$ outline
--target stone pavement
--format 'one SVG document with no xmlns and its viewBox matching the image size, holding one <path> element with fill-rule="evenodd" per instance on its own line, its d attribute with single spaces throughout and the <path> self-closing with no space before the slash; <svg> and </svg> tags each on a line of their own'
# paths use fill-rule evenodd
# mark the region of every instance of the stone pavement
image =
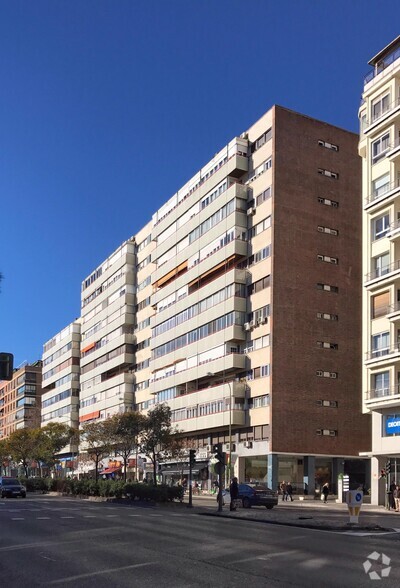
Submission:
<svg viewBox="0 0 400 588">
<path fill-rule="evenodd" d="M 194 496 L 193 501 L 194 508 L 204 515 L 226 517 L 257 522 L 284 525 L 323 529 L 321 530 L 344 531 L 400 532 L 400 514 L 392 510 L 388 511 L 382 506 L 363 505 L 359 518 L 359 524 L 350 524 L 347 504 L 338 504 L 332 499 L 326 504 L 320 501 L 314 500 L 300 501 L 296 499 L 292 502 L 284 502 L 280 499 L 278 505 L 271 510 L 261 507 L 253 507 L 249 509 L 238 508 L 235 512 L 229 512 L 229 505 L 224 506 L 221 514 L 217 510 L 216 497 L 204 496 Z"/>
</svg>

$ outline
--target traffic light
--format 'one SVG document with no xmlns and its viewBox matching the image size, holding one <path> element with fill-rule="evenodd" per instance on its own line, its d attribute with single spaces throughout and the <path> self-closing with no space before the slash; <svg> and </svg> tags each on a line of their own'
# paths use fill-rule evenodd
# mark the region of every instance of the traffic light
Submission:
<svg viewBox="0 0 400 588">
<path fill-rule="evenodd" d="M 385 468 L 385 472 L 387 476 L 389 476 L 391 472 L 391 463 L 389 459 L 386 463 Z"/>
<path fill-rule="evenodd" d="M 386 478 L 386 469 L 384 468 L 383 467 L 380 471 L 380 478 Z"/>
<path fill-rule="evenodd" d="M 191 466 L 195 465 L 196 461 L 195 463 L 196 450 L 192 449 L 190 450 L 189 451 L 189 462 Z"/>
<path fill-rule="evenodd" d="M 13 355 L 10 353 L 0 353 L 0 380 L 11 380 L 13 373 Z"/>
<path fill-rule="evenodd" d="M 222 443 L 218 443 L 214 445 L 213 446 L 213 451 L 215 459 L 222 465 L 225 465 L 226 461 L 226 455 L 227 454 L 222 451 Z"/>
</svg>

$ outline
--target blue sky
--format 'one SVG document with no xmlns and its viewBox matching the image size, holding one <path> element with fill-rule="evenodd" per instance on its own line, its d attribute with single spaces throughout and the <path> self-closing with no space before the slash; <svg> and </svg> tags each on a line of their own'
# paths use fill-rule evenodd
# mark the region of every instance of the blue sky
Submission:
<svg viewBox="0 0 400 588">
<path fill-rule="evenodd" d="M 4 276 L 0 296 L 0 350 L 14 352 L 16 365 L 41 358 L 43 343 L 80 315 L 80 282 L 123 241 L 137 232 L 169 197 L 233 137 L 241 133 L 275 103 L 356 132 L 358 128 L 357 112 L 368 60 L 398 34 L 399 2 L 387 0 L 383 3 L 353 0 L 167 0 L 12 0 L 0 0 L 0 200 L 1 204 L 0 269 Z"/>
</svg>

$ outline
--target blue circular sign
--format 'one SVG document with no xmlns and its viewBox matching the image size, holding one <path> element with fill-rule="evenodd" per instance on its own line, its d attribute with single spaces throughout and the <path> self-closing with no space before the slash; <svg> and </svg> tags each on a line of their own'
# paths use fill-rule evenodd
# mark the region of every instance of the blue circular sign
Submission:
<svg viewBox="0 0 400 588">
<path fill-rule="evenodd" d="M 361 493 L 357 493 L 355 497 L 355 499 L 357 502 L 361 501 L 362 497 Z"/>
</svg>

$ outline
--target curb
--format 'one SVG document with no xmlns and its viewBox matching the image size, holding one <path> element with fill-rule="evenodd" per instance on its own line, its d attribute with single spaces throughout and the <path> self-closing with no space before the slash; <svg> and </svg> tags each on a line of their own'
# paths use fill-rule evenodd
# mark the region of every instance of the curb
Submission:
<svg viewBox="0 0 400 588">
<path fill-rule="evenodd" d="M 199 512 L 199 516 L 207 516 L 224 518 L 258 523 L 301 528 L 305 528 L 317 530 L 332 531 L 338 531 L 342 532 L 351 530 L 376 532 L 377 534 L 385 532 L 395 532 L 393 528 L 386 528 L 378 525 L 370 526 L 359 526 L 351 523 L 344 525 L 337 526 L 329 525 L 315 525 L 298 523 L 291 521 L 285 522 L 281 521 L 250 518 L 242 516 L 232 516 L 227 514 L 215 512 L 214 513 L 208 512 Z"/>
</svg>

